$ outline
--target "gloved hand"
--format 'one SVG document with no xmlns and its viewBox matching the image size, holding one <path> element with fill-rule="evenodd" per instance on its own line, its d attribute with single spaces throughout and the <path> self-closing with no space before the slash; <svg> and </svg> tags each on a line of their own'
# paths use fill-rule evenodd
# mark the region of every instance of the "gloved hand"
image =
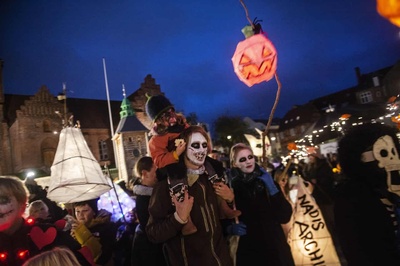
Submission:
<svg viewBox="0 0 400 266">
<path fill-rule="evenodd" d="M 270 174 L 266 171 L 264 169 L 260 168 L 260 169 L 263 174 L 259 177 L 263 182 L 265 184 L 268 191 L 272 196 L 278 193 L 279 191 L 279 190 L 276 186 L 273 179 Z"/>
<path fill-rule="evenodd" d="M 233 223 L 228 226 L 227 225 L 226 231 L 228 235 L 233 235 L 242 236 L 247 234 L 247 226 L 242 222 L 238 222 L 240 223 Z"/>
</svg>

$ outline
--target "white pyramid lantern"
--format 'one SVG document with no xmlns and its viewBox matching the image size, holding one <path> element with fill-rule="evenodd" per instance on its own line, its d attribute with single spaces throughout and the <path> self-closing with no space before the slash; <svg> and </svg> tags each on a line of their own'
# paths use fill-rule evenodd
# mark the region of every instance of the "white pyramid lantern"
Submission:
<svg viewBox="0 0 400 266">
<path fill-rule="evenodd" d="M 53 164 L 51 168 L 51 175 L 49 188 L 47 197 L 54 201 L 64 203 L 72 203 L 96 198 L 111 189 L 110 181 L 103 173 L 100 165 L 94 157 L 89 148 L 81 132 L 80 128 L 72 127 L 65 127 L 60 134 L 60 138 Z"/>
</svg>

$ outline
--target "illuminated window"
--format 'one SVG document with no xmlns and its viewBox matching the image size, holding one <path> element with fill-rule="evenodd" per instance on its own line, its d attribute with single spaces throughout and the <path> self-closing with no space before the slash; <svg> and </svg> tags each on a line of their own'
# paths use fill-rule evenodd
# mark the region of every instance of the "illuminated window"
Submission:
<svg viewBox="0 0 400 266">
<path fill-rule="evenodd" d="M 106 160 L 110 159 L 109 158 L 108 153 L 108 149 L 106 141 L 101 140 L 98 144 L 99 144 L 100 158 L 101 161 Z"/>
<path fill-rule="evenodd" d="M 362 104 L 363 104 L 367 103 L 372 102 L 373 98 L 372 99 L 372 95 L 370 91 L 368 91 L 360 93 L 360 100 Z"/>
</svg>

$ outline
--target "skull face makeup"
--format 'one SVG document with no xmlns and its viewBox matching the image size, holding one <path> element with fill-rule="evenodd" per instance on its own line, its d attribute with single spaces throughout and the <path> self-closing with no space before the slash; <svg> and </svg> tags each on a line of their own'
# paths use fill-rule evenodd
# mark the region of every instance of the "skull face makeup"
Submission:
<svg viewBox="0 0 400 266">
<path fill-rule="evenodd" d="M 17 200 L 15 196 L 7 195 L 1 195 L 0 198 L 0 232 L 4 231 L 8 229 L 21 217 L 23 210 Z"/>
<path fill-rule="evenodd" d="M 189 162 L 195 166 L 199 167 L 203 165 L 207 155 L 208 148 L 208 144 L 206 139 L 201 133 L 197 132 L 196 132 L 192 134 L 188 143 L 186 153 L 186 157 L 189 161 Z"/>
<path fill-rule="evenodd" d="M 235 161 L 235 167 L 239 168 L 243 173 L 248 174 L 253 172 L 255 168 L 255 159 L 253 154 L 252 151 L 251 151 L 247 149 L 243 149 L 238 152 L 236 156 L 237 158 Z"/>
</svg>

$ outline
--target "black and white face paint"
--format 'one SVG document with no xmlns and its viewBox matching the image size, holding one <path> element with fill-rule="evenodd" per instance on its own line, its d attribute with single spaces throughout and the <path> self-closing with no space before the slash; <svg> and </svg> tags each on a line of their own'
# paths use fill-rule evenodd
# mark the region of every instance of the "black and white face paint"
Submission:
<svg viewBox="0 0 400 266">
<path fill-rule="evenodd" d="M 10 228 L 13 223 L 15 223 L 20 216 L 19 209 L 19 205 L 16 198 L 14 196 L 2 195 L 0 197 L 0 232 L 1 232 Z"/>
<path fill-rule="evenodd" d="M 367 151 L 361 154 L 361 161 L 366 162 L 378 161 L 378 167 L 384 168 L 387 174 L 387 186 L 389 191 L 396 194 L 400 196 L 400 157 L 392 137 L 386 135 L 376 139 L 378 140 L 374 143 L 371 151 Z"/>
<path fill-rule="evenodd" d="M 197 166 L 201 166 L 203 165 L 207 155 L 207 151 L 208 145 L 206 138 L 200 133 L 196 132 L 191 135 L 189 142 L 187 146 L 186 156 L 190 162 L 191 163 Z"/>
</svg>

